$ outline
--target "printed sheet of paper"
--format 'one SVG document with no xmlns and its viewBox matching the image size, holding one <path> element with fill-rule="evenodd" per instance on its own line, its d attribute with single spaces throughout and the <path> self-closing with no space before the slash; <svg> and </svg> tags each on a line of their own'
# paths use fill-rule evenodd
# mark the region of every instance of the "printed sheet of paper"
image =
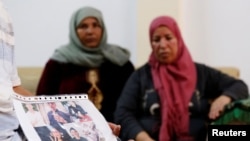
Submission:
<svg viewBox="0 0 250 141">
<path fill-rule="evenodd" d="M 49 96 L 45 96 L 23 97 L 19 95 L 15 95 L 13 100 L 15 109 L 22 128 L 25 134 L 29 141 L 56 141 L 60 139 L 64 141 L 76 141 L 75 139 L 82 141 L 117 141 L 117 138 L 113 135 L 111 130 L 106 120 L 102 115 L 88 99 L 87 95 L 71 95 Z"/>
</svg>

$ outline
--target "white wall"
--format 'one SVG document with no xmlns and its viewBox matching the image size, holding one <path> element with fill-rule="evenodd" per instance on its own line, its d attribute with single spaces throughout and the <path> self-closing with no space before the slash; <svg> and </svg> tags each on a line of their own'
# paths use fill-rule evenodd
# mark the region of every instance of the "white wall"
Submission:
<svg viewBox="0 0 250 141">
<path fill-rule="evenodd" d="M 129 49 L 132 53 L 132 60 L 136 66 L 140 66 L 146 62 L 151 51 L 148 38 L 148 27 L 152 19 L 156 16 L 166 14 L 174 17 L 179 23 L 185 41 L 195 61 L 202 62 L 212 66 L 234 66 L 239 68 L 241 73 L 241 78 L 247 82 L 250 88 L 250 65 L 248 59 L 250 48 L 250 0 L 207 0 L 209 1 L 193 0 L 184 1 L 182 0 L 129 0 L 110 0 L 106 1 L 94 0 L 63 0 L 40 0 L 42 1 L 27 0 L 23 1 L 19 0 L 3 0 L 6 4 L 12 16 L 16 38 L 16 58 L 18 66 L 43 66 L 54 50 L 56 48 L 68 41 L 68 36 L 69 18 L 74 11 L 81 6 L 87 5 L 91 5 L 96 7 L 103 11 L 105 21 L 107 25 L 109 38 L 110 42 L 119 44 Z"/>
<path fill-rule="evenodd" d="M 134 63 L 136 59 L 135 55 L 136 37 L 136 28 L 135 14 L 136 4 L 134 1 L 114 0 L 103 1 L 97 0 L 41 0 L 37 1 L 33 0 L 3 0 L 8 10 L 12 17 L 16 41 L 16 60 L 18 66 L 44 66 L 46 62 L 53 53 L 54 49 L 68 42 L 69 21 L 72 13 L 80 7 L 87 5 L 93 6 L 101 10 L 103 13 L 108 32 L 108 42 L 118 44 L 130 50 L 132 54 L 131 58 Z"/>
<path fill-rule="evenodd" d="M 183 35 L 188 47 L 190 48 L 193 58 L 197 61 L 205 63 L 212 66 L 234 66 L 240 68 L 240 76 L 248 85 L 250 88 L 250 65 L 249 61 L 250 47 L 250 0 L 210 0 L 206 1 L 194 0 L 189 0 L 187 1 L 183 1 L 180 4 L 181 14 L 180 19 L 183 31 Z"/>
</svg>

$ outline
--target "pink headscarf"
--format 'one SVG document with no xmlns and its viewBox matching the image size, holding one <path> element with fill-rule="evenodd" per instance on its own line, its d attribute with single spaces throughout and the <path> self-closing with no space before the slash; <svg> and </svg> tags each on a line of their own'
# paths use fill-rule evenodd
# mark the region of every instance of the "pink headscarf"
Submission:
<svg viewBox="0 0 250 141">
<path fill-rule="evenodd" d="M 153 32 L 160 26 L 165 26 L 169 28 L 173 33 L 176 37 L 178 42 L 178 48 L 177 59 L 173 63 L 169 64 L 163 64 L 158 61 L 152 52 L 149 59 L 149 63 L 151 66 L 151 71 L 153 78 L 154 85 L 159 94 L 161 105 L 161 125 L 159 137 L 159 141 L 171 141 L 173 138 L 173 136 L 176 136 L 178 140 L 185 141 L 191 141 L 192 139 L 189 134 L 189 110 L 188 105 L 195 89 L 196 83 L 196 70 L 195 65 L 187 48 L 183 40 L 179 29 L 177 24 L 173 18 L 166 16 L 160 16 L 153 20 L 150 26 L 150 41 L 152 41 Z"/>
</svg>

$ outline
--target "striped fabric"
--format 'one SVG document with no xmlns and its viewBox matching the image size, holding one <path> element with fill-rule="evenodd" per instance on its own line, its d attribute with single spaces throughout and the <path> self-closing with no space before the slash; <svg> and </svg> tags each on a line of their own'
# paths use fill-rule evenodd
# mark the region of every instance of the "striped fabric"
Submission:
<svg viewBox="0 0 250 141">
<path fill-rule="evenodd" d="M 14 36 L 13 29 L 10 18 L 9 18 L 8 14 L 5 9 L 1 1 L 0 2 L 0 14 L 1 12 L 0 19 L 0 59 L 3 59 L 4 61 L 8 61 L 12 63 L 13 63 L 13 59 L 14 55 L 13 56 L 14 48 Z"/>
<path fill-rule="evenodd" d="M 13 86 L 20 85 L 20 79 L 18 76 L 17 71 L 15 66 L 14 55 L 14 45 L 15 45 L 13 28 L 12 25 L 11 20 L 1 0 L 0 1 L 0 67 L 0 85 L 9 86 Z"/>
<path fill-rule="evenodd" d="M 14 38 L 13 29 L 11 23 L 11 21 L 5 9 L 1 0 L 0 1 L 0 126 L 0 140 L 3 141 L 22 141 L 17 132 L 14 131 L 18 128 L 19 123 L 17 119 L 14 111 L 12 102 L 11 97 L 13 93 L 13 89 L 12 87 L 16 85 L 20 85 L 20 80 L 17 74 L 17 72 L 16 68 L 14 64 Z"/>
</svg>

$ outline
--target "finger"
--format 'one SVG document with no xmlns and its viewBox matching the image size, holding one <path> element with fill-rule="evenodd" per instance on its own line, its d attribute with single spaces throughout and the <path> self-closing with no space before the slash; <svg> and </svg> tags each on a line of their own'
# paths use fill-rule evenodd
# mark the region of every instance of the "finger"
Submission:
<svg viewBox="0 0 250 141">
<path fill-rule="evenodd" d="M 119 136 L 121 128 L 121 126 L 119 125 L 113 124 L 115 123 L 108 122 L 109 125 L 114 135 Z"/>
<path fill-rule="evenodd" d="M 116 126 L 116 124 L 109 122 L 108 123 L 111 129 L 115 128 Z"/>
<path fill-rule="evenodd" d="M 116 136 L 119 136 L 121 127 L 120 125 L 117 125 L 114 129 L 113 131 Z"/>
<path fill-rule="evenodd" d="M 217 118 L 218 116 L 218 114 L 214 112 L 210 112 L 209 114 L 209 118 L 213 120 Z"/>
<path fill-rule="evenodd" d="M 210 119 L 215 119 L 216 118 L 218 114 L 218 109 L 217 111 L 218 108 L 213 104 L 210 109 L 209 116 Z"/>
<path fill-rule="evenodd" d="M 223 110 L 223 108 L 218 107 L 216 108 L 211 108 L 210 112 L 209 113 L 209 118 L 214 120 L 214 119 L 218 118 Z"/>
</svg>

